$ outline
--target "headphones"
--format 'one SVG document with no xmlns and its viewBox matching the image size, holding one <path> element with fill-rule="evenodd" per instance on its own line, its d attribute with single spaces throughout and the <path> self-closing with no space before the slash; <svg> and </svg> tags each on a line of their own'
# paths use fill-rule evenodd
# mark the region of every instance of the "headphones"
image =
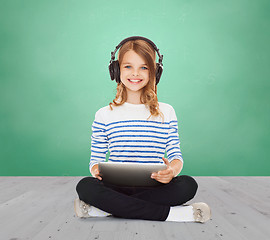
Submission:
<svg viewBox="0 0 270 240">
<path fill-rule="evenodd" d="M 116 47 L 114 51 L 115 52 L 111 52 L 111 59 L 109 65 L 109 69 L 111 80 L 116 80 L 117 84 L 121 82 L 120 77 L 120 70 L 119 61 L 117 60 L 113 60 L 115 59 L 115 55 L 118 49 L 125 43 L 132 40 L 143 40 L 151 44 L 157 53 L 159 57 L 159 61 L 160 62 L 156 63 L 156 74 L 155 72 L 156 78 L 156 86 L 159 82 L 160 78 L 163 71 L 163 65 L 162 63 L 163 57 L 164 56 L 159 53 L 159 50 L 154 43 L 150 40 L 146 38 L 139 36 L 131 36 L 133 37 L 129 37 L 121 41 Z"/>
</svg>

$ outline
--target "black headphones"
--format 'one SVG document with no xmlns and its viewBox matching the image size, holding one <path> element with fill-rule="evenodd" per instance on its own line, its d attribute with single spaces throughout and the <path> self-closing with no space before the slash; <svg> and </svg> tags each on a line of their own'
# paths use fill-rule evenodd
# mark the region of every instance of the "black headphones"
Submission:
<svg viewBox="0 0 270 240">
<path fill-rule="evenodd" d="M 109 66 L 109 69 L 111 80 L 116 80 L 117 84 L 121 82 L 120 77 L 120 69 L 119 62 L 118 60 L 114 61 L 117 50 L 125 43 L 132 40 L 136 40 L 138 39 L 143 40 L 151 44 L 157 53 L 159 57 L 159 61 L 160 62 L 156 63 L 156 85 L 158 84 L 163 70 L 163 66 L 162 62 L 163 58 L 163 55 L 160 55 L 159 50 L 154 43 L 150 40 L 146 38 L 139 36 L 131 36 L 133 37 L 129 37 L 121 41 L 120 44 L 117 45 L 115 50 L 113 51 L 115 52 L 111 52 L 111 58 Z"/>
</svg>

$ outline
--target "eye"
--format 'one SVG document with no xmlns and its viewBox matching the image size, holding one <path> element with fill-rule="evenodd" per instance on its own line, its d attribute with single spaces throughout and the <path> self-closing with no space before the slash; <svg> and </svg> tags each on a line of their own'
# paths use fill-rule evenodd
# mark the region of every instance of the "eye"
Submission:
<svg viewBox="0 0 270 240">
<path fill-rule="evenodd" d="M 128 65 L 123 68 L 130 68 L 132 66 L 128 66 Z"/>
<path fill-rule="evenodd" d="M 149 68 L 145 67 L 142 67 L 143 70 L 147 70 Z"/>
</svg>

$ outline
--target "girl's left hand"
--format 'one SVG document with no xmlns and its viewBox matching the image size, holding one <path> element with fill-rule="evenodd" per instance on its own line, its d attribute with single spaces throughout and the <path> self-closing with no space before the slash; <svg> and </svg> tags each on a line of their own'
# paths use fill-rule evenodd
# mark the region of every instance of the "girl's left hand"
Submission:
<svg viewBox="0 0 270 240">
<path fill-rule="evenodd" d="M 167 166 L 167 168 L 165 170 L 159 171 L 156 173 L 152 173 L 151 178 L 162 183 L 166 183 L 165 184 L 170 182 L 174 176 L 175 175 L 174 170 L 171 166 L 167 158 L 162 157 L 162 159 Z"/>
</svg>

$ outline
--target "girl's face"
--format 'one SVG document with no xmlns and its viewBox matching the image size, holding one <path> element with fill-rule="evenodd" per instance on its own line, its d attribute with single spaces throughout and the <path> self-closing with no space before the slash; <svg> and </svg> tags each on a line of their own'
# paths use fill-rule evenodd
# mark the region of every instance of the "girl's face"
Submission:
<svg viewBox="0 0 270 240">
<path fill-rule="evenodd" d="M 149 71 L 148 66 L 147 66 L 145 61 L 135 52 L 133 50 L 129 50 L 124 55 L 122 63 L 120 67 L 120 78 L 122 82 L 125 86 L 127 90 L 128 94 L 132 92 L 133 95 L 136 92 L 141 93 L 142 90 L 144 86 L 146 86 L 149 80 Z"/>
</svg>

